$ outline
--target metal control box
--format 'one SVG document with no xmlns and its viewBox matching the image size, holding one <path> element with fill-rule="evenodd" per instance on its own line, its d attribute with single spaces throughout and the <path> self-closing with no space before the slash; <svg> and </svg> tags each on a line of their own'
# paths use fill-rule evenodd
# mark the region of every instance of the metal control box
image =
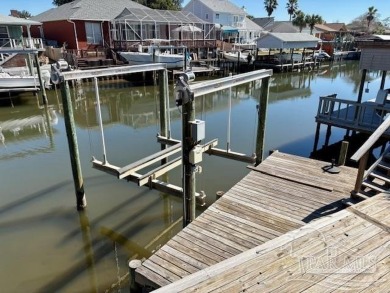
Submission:
<svg viewBox="0 0 390 293">
<path fill-rule="evenodd" d="M 200 163 L 202 160 L 202 153 L 203 155 L 202 147 L 200 146 L 196 146 L 190 151 L 189 156 L 189 162 L 194 165 Z"/>
<path fill-rule="evenodd" d="M 205 121 L 199 120 L 195 120 L 193 121 L 189 121 L 189 122 L 191 126 L 191 137 L 193 140 L 193 141 L 197 142 L 202 140 L 205 139 Z"/>
</svg>

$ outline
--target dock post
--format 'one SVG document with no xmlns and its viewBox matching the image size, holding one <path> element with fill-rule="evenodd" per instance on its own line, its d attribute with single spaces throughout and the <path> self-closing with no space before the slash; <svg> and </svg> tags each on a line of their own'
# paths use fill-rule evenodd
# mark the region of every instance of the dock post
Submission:
<svg viewBox="0 0 390 293">
<path fill-rule="evenodd" d="M 364 85 L 366 77 L 367 69 L 363 69 L 362 72 L 362 73 L 359 89 L 357 102 L 360 103 L 361 103 L 362 99 L 363 92 L 364 88 Z"/>
<path fill-rule="evenodd" d="M 261 163 L 263 159 L 264 146 L 265 134 L 265 129 L 267 109 L 268 104 L 269 90 L 269 85 L 270 77 L 265 77 L 267 78 L 262 79 L 261 90 L 260 98 L 259 98 L 258 121 L 257 133 L 256 142 L 256 162 L 255 164 L 257 165 Z"/>
<path fill-rule="evenodd" d="M 191 128 L 189 122 L 195 120 L 194 101 L 186 102 L 182 107 L 182 140 L 183 148 L 182 146 L 183 182 L 184 202 L 183 213 L 183 227 L 185 227 L 195 219 L 196 202 L 195 199 L 195 173 L 194 166 L 189 162 L 190 152 L 194 146 L 191 136 Z"/>
<path fill-rule="evenodd" d="M 166 137 L 170 138 L 169 127 L 169 112 L 168 105 L 167 107 L 169 97 L 168 96 L 168 74 L 167 69 L 166 69 L 158 71 L 159 77 L 158 75 L 159 85 L 160 108 L 160 135 Z M 161 150 L 167 149 L 165 144 L 161 144 Z M 161 162 L 161 164 L 164 164 L 168 161 L 164 158 Z"/>
<path fill-rule="evenodd" d="M 330 137 L 331 135 L 331 125 L 328 125 L 327 127 L 325 140 L 324 145 L 324 146 L 328 146 L 329 144 Z"/>
<path fill-rule="evenodd" d="M 317 149 L 319 140 L 320 131 L 321 123 L 318 122 L 316 128 L 315 137 L 314 142 L 313 151 L 314 153 Z"/>
<path fill-rule="evenodd" d="M 382 71 L 382 76 L 381 80 L 380 89 L 384 89 L 385 82 L 387 73 L 387 71 Z"/>
<path fill-rule="evenodd" d="M 338 162 L 338 166 L 342 166 L 345 165 L 348 150 L 349 142 L 347 141 L 342 141 L 340 151 Z"/>
<path fill-rule="evenodd" d="M 135 270 L 142 265 L 142 264 L 141 260 L 135 259 L 136 260 L 131 260 L 129 263 L 129 267 L 130 285 L 130 293 L 136 293 L 141 292 L 141 287 L 136 283 L 135 276 L 136 275 Z"/>
<path fill-rule="evenodd" d="M 37 71 L 40 87 L 41 89 L 42 101 L 44 105 L 47 105 L 48 102 L 46 93 L 45 86 L 43 82 L 42 77 L 41 70 L 38 57 L 38 54 L 34 54 L 35 61 L 37 69 Z"/>
<path fill-rule="evenodd" d="M 181 106 L 182 111 L 182 173 L 183 207 L 183 227 L 185 227 L 195 219 L 196 204 L 195 181 L 195 177 L 196 165 L 191 162 L 190 157 L 191 152 L 198 142 L 193 139 L 191 130 L 192 128 L 190 122 L 195 120 L 195 109 L 194 92 L 190 90 L 188 83 L 189 77 L 187 80 L 184 76 L 180 76 L 175 85 L 176 101 L 176 106 Z"/>
<path fill-rule="evenodd" d="M 75 189 L 76 193 L 77 207 L 78 210 L 83 210 L 87 205 L 84 189 L 83 179 L 82 175 L 77 140 L 76 131 L 75 126 L 69 86 L 68 81 L 61 82 L 61 90 L 63 106 L 65 126 L 66 130 L 69 149 L 72 171 Z"/>
</svg>

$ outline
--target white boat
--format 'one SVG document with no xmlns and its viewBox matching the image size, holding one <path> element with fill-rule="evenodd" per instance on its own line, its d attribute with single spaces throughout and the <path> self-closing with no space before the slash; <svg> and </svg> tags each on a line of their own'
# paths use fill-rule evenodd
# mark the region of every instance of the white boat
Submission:
<svg viewBox="0 0 390 293">
<path fill-rule="evenodd" d="M 29 88 L 39 88 L 40 86 L 38 75 L 30 76 L 32 75 L 12 75 L 6 72 L 0 72 L 0 89 L 6 89 Z M 50 88 L 50 72 L 45 70 L 41 72 L 43 82 L 46 88 Z"/>
<path fill-rule="evenodd" d="M 242 52 L 237 51 L 233 52 L 223 52 L 223 57 L 228 60 L 236 62 L 238 61 L 238 55 L 240 55 L 240 63 L 248 63 L 248 55 L 251 53 L 246 52 Z M 253 62 L 253 56 L 251 56 L 249 64 Z"/>
<path fill-rule="evenodd" d="M 141 46 L 138 52 L 118 52 L 129 64 L 136 65 L 155 63 L 165 63 L 167 66 L 167 68 L 184 68 L 184 54 L 175 54 L 171 53 L 172 48 L 168 46 L 165 50 L 164 47 L 160 47 L 148 46 L 147 48 L 147 52 L 143 52 Z M 153 53 L 156 56 L 153 59 Z"/>
</svg>

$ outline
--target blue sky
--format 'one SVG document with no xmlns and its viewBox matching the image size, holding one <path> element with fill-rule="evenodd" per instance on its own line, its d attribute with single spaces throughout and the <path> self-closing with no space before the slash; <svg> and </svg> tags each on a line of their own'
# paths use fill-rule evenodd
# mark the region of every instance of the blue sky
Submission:
<svg viewBox="0 0 390 293">
<path fill-rule="evenodd" d="M 380 20 L 390 16 L 390 0 L 298 0 L 299 8 L 307 14 L 312 14 L 312 13 L 321 15 L 326 22 L 334 22 L 338 21 L 347 23 L 366 12 L 369 6 L 373 6 L 378 9 L 378 13 L 380 14 Z M 22 10 L 26 10 L 33 15 L 36 15 L 53 7 L 52 0 L 1 0 L 0 14 L 9 15 L 10 9 Z M 248 13 L 256 17 L 262 17 L 267 16 L 263 6 L 263 0 L 229 0 L 233 3 L 240 7 L 245 6 Z M 279 6 L 273 14 L 277 20 L 288 20 L 289 17 L 285 8 L 286 6 L 287 0 L 279 0 Z M 190 0 L 184 0 L 183 5 L 187 4 Z"/>
</svg>

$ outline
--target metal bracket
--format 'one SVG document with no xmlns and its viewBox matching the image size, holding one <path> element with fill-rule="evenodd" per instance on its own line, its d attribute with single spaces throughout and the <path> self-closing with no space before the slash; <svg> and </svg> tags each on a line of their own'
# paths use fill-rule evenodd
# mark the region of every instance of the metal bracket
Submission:
<svg viewBox="0 0 390 293">
<path fill-rule="evenodd" d="M 181 106 L 189 102 L 194 100 L 194 94 L 192 90 L 190 88 L 188 83 L 189 79 L 184 76 L 180 76 L 177 81 L 175 85 L 176 106 Z"/>
<path fill-rule="evenodd" d="M 57 85 L 64 82 L 64 78 L 63 74 L 60 69 L 59 65 L 56 63 L 51 65 L 51 82 Z"/>
</svg>

